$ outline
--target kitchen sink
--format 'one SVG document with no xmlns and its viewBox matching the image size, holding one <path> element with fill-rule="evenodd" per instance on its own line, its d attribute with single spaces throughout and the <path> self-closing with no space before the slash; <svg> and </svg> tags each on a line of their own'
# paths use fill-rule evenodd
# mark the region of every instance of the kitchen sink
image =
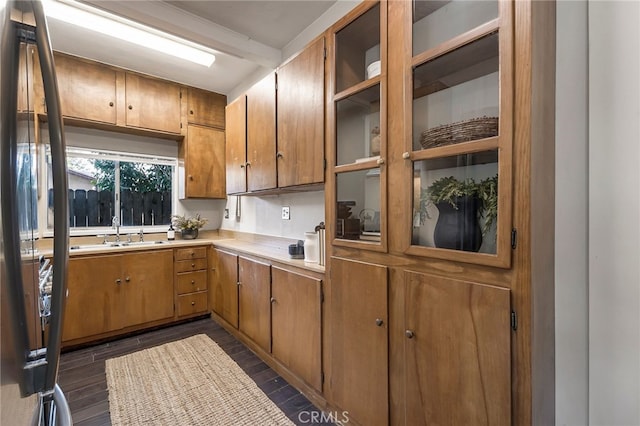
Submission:
<svg viewBox="0 0 640 426">
<path fill-rule="evenodd" d="M 163 244 L 167 244 L 170 242 L 160 240 L 158 241 L 118 242 L 111 242 L 100 244 L 92 244 L 72 245 L 68 248 L 71 250 L 87 250 L 104 249 L 122 247 L 130 247 L 147 246 Z"/>
</svg>

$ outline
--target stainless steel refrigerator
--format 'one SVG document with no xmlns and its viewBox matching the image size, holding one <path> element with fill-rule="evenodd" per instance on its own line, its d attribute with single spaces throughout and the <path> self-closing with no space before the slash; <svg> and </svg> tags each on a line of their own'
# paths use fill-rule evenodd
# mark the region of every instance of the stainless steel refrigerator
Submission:
<svg viewBox="0 0 640 426">
<path fill-rule="evenodd" d="M 9 1 L 3 6 L 0 0 L 0 62 L 0 233 L 0 336 L 0 425 L 53 424 L 72 425 L 68 404 L 57 382 L 66 287 L 69 239 L 67 180 L 64 135 L 53 58 L 43 6 L 39 1 Z M 43 224 L 38 224 L 38 198 L 47 193 L 44 182 L 38 182 L 38 149 L 42 150 L 42 144 L 50 144 L 52 168 L 54 218 L 53 222 L 54 238 L 52 258 L 40 257 L 36 246 Z M 46 113 L 36 117 L 33 105 L 44 100 L 35 98 L 33 87 L 42 85 L 45 97 Z M 42 126 L 48 126 L 49 141 L 39 140 Z M 39 64 L 40 72 L 27 65 Z"/>
</svg>

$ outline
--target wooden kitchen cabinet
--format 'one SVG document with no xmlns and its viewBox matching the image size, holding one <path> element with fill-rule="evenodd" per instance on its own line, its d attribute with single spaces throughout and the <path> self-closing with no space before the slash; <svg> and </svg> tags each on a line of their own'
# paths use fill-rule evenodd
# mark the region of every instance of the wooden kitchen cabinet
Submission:
<svg viewBox="0 0 640 426">
<path fill-rule="evenodd" d="M 20 43 L 19 52 L 18 92 L 18 103 L 17 110 L 20 112 L 34 111 L 34 102 L 36 102 L 34 91 L 34 81 L 37 77 L 34 74 L 34 61 L 37 54 L 35 45 Z"/>
<path fill-rule="evenodd" d="M 227 103 L 226 96 L 220 94 L 191 87 L 187 88 L 188 106 L 187 120 L 189 124 L 195 124 L 223 129 L 225 126 L 225 107 Z"/>
<path fill-rule="evenodd" d="M 348 411 L 350 420 L 361 425 L 387 425 L 389 420 L 388 365 L 388 268 L 385 266 L 334 257 L 331 261 L 331 288 L 328 308 L 330 312 L 327 334 L 330 338 L 328 358 L 328 380 L 325 385 L 325 393 L 328 400 L 340 409 Z"/>
<path fill-rule="evenodd" d="M 271 303 L 272 345 L 272 355 L 293 372 L 318 391 L 322 391 L 321 342 L 321 330 L 322 318 L 321 314 L 322 280 L 314 277 L 293 272 L 272 265 Z"/>
<path fill-rule="evenodd" d="M 325 40 L 323 36 L 314 41 L 291 60 L 277 69 L 277 187 L 285 187 L 324 182 L 324 106 L 325 86 L 324 82 Z"/>
<path fill-rule="evenodd" d="M 181 171 L 184 175 L 181 180 L 180 194 L 182 198 L 226 198 L 225 167 L 225 130 L 193 124 L 188 124 L 187 133 L 179 148 L 179 159 L 185 165 Z"/>
<path fill-rule="evenodd" d="M 271 272 L 269 264 L 260 262 L 239 256 L 238 261 L 238 283 L 239 329 L 249 338 L 267 352 L 271 352 Z"/>
<path fill-rule="evenodd" d="M 389 168 L 387 164 L 387 111 L 386 107 L 387 87 L 387 39 L 386 34 L 387 12 L 387 2 L 368 1 L 361 4 L 329 30 L 328 47 L 329 67 L 332 71 L 328 80 L 327 111 L 327 159 L 328 167 L 326 191 L 326 202 L 331 208 L 327 210 L 328 236 L 333 244 L 383 252 L 387 252 L 387 182 Z"/>
<path fill-rule="evenodd" d="M 508 289 L 409 271 L 405 271 L 406 284 L 404 325 L 405 335 L 404 356 L 406 396 L 406 424 L 413 425 L 448 424 L 511 425 L 511 348 L 510 293 Z"/>
<path fill-rule="evenodd" d="M 122 255 L 122 271 L 124 291 L 121 302 L 121 312 L 125 312 L 126 320 L 122 327 L 128 327 L 173 317 L 174 313 L 173 304 L 173 282 L 172 277 L 173 273 L 172 260 L 172 250 L 155 250 L 147 252 L 140 252 Z"/>
<path fill-rule="evenodd" d="M 125 76 L 126 125 L 128 126 L 178 134 L 181 132 L 181 90 L 179 84 L 127 72 Z"/>
<path fill-rule="evenodd" d="M 73 118 L 106 123 L 115 125 L 117 110 L 116 71 L 112 68 L 94 62 L 86 61 L 66 55 L 55 53 L 55 59 L 56 71 L 59 89 L 61 107 L 63 116 Z"/>
<path fill-rule="evenodd" d="M 247 191 L 256 191 L 276 188 L 277 184 L 276 161 L 276 73 L 271 73 L 249 89 L 246 94 L 246 152 L 247 156 L 246 167 Z"/>
<path fill-rule="evenodd" d="M 171 250 L 156 250 L 136 253 L 70 258 L 68 270 L 68 295 L 66 304 L 62 340 L 65 342 L 97 336 L 122 329 L 173 317 L 173 254 Z"/>
<path fill-rule="evenodd" d="M 242 95 L 227 105 L 225 113 L 226 124 L 225 128 L 226 136 L 225 156 L 226 166 L 226 185 L 228 194 L 232 194 L 243 193 L 247 191 L 247 177 L 246 170 L 247 148 L 246 141 L 246 112 L 247 99 L 246 95 Z"/>
<path fill-rule="evenodd" d="M 209 263 L 212 267 L 209 282 L 209 289 L 210 305 L 214 313 L 218 315 L 235 328 L 238 328 L 238 286 L 238 255 L 217 249 L 210 249 Z"/>
<path fill-rule="evenodd" d="M 181 318 L 202 314 L 208 311 L 208 256 L 206 247 L 189 247 L 187 248 L 174 249 L 173 257 L 175 265 L 176 317 Z"/>
<path fill-rule="evenodd" d="M 125 312 L 121 304 L 123 291 L 122 263 L 120 255 L 106 255 L 81 258 L 69 258 L 67 283 L 68 295 L 66 300 L 62 338 L 62 342 L 98 335 L 123 328 Z"/>
</svg>

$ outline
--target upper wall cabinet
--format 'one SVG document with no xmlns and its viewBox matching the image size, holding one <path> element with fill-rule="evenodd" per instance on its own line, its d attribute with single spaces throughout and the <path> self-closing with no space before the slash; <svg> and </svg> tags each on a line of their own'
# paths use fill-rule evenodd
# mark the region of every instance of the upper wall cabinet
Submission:
<svg viewBox="0 0 640 426">
<path fill-rule="evenodd" d="M 249 89 L 246 95 L 247 102 L 246 111 L 246 133 L 247 159 L 246 163 L 247 185 L 247 191 L 256 191 L 277 188 L 276 165 L 276 73 L 271 73 Z"/>
<path fill-rule="evenodd" d="M 387 51 L 386 36 L 387 2 L 363 2 L 330 30 L 329 51 L 330 64 L 329 93 L 327 97 L 328 160 L 330 172 L 327 177 L 327 203 L 333 207 L 327 212 L 333 244 L 386 252 L 386 182 L 387 178 L 386 155 L 387 124 L 386 111 L 386 61 Z"/>
<path fill-rule="evenodd" d="M 405 249 L 406 253 L 506 267 L 510 264 L 511 232 L 513 69 L 512 3 L 504 1 L 452 1 L 448 2 L 414 1 L 412 10 L 406 9 L 407 14 L 411 13 L 411 48 L 404 67 L 405 86 L 412 89 L 405 105 L 407 128 L 412 130 L 412 138 L 407 140 L 402 158 L 413 165 L 405 176 L 405 187 L 414 189 L 411 204 L 404 207 L 413 215 L 406 218 Z"/>
<path fill-rule="evenodd" d="M 187 91 L 188 93 L 188 110 L 187 117 L 188 123 L 221 128 L 225 128 L 225 117 L 224 108 L 226 105 L 226 96 L 219 94 L 189 87 Z"/>
<path fill-rule="evenodd" d="M 117 100 L 116 91 L 116 70 L 96 63 L 83 61 L 56 53 L 55 58 L 56 70 L 59 88 L 62 112 L 65 117 L 101 122 L 115 125 L 117 111 L 116 104 Z"/>
<path fill-rule="evenodd" d="M 226 144 L 225 148 L 227 193 L 230 194 L 243 193 L 247 191 L 246 179 L 246 96 L 244 94 L 227 105 L 225 113 L 226 125 Z"/>
<path fill-rule="evenodd" d="M 184 161 L 184 192 L 180 194 L 182 198 L 226 198 L 225 173 L 225 132 L 221 129 L 193 124 L 188 124 L 187 129 L 187 134 L 179 149 L 179 158 Z M 180 191 L 183 189 L 181 184 Z"/>
<path fill-rule="evenodd" d="M 129 126 L 175 133 L 181 133 L 181 97 L 180 86 L 170 82 L 141 76 L 136 74 L 126 73 L 125 93 L 126 99 L 126 125 Z"/>
<path fill-rule="evenodd" d="M 324 81 L 325 43 L 324 38 L 318 38 L 298 55 L 277 70 L 277 159 L 278 187 L 283 187 L 324 182 Z"/>
</svg>

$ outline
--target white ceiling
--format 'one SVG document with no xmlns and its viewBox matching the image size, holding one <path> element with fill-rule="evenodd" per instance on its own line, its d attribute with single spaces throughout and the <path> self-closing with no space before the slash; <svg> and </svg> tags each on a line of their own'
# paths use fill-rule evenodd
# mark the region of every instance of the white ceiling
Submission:
<svg viewBox="0 0 640 426">
<path fill-rule="evenodd" d="M 209 68 L 189 63 L 87 30 L 49 18 L 50 37 L 55 50 L 221 93 L 228 94 L 253 75 L 277 67 L 283 60 L 283 50 L 302 32 L 335 4 L 337 0 L 299 0 L 277 1 L 256 0 L 216 1 L 170 1 L 148 0 L 132 1 L 110 0 L 87 0 L 83 2 L 116 14 L 204 45 L 217 51 L 215 63 Z"/>
</svg>

